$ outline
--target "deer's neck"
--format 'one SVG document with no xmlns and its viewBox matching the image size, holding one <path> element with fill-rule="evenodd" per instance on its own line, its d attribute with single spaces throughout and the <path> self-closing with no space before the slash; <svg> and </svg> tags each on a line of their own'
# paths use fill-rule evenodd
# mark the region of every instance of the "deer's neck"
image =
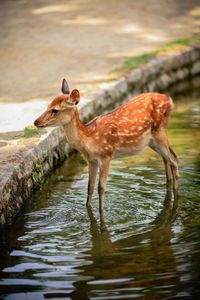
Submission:
<svg viewBox="0 0 200 300">
<path fill-rule="evenodd" d="M 84 126 L 81 122 L 79 118 L 78 110 L 75 106 L 75 109 L 73 113 L 71 121 L 63 126 L 64 128 L 67 139 L 70 145 L 77 150 L 83 152 L 84 144 L 84 137 L 86 128 Z"/>
</svg>

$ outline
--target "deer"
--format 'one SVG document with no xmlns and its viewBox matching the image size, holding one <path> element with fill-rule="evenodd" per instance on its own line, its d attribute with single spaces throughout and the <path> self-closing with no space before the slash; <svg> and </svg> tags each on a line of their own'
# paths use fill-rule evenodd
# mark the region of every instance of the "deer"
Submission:
<svg viewBox="0 0 200 300">
<path fill-rule="evenodd" d="M 178 188 L 178 160 L 177 156 L 169 144 L 167 133 L 167 128 L 169 123 L 171 112 L 174 106 L 173 101 L 170 96 L 163 94 L 152 92 L 143 93 L 134 97 L 129 101 L 116 108 L 108 113 L 97 116 L 87 124 L 83 124 L 80 120 L 77 106 L 80 100 L 80 95 L 79 90 L 75 89 L 70 92 L 66 79 L 63 79 L 61 88 L 62 94 L 52 100 L 45 112 L 34 121 L 35 127 L 63 126 L 67 140 L 71 146 L 80 152 L 88 163 L 89 175 L 86 207 L 90 207 L 96 180 L 97 171 L 99 170 L 98 195 L 99 197 L 99 211 L 103 212 L 103 203 L 106 183 L 111 159 L 130 156 L 138 154 L 148 146 L 158 153 L 162 157 L 165 169 L 167 185 L 171 186 L 171 182 L 173 177 L 173 188 L 176 192 Z"/>
</svg>

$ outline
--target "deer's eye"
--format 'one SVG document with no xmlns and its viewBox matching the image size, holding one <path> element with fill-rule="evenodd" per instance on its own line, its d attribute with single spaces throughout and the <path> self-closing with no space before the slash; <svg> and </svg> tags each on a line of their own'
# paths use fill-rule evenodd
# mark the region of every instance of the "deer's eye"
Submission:
<svg viewBox="0 0 200 300">
<path fill-rule="evenodd" d="M 59 112 L 59 110 L 55 109 L 53 109 L 52 112 L 53 113 L 55 114 Z"/>
</svg>

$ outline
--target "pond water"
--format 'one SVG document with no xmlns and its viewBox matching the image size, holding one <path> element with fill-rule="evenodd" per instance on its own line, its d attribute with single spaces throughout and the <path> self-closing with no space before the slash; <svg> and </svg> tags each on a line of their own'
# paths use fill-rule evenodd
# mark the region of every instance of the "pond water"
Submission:
<svg viewBox="0 0 200 300">
<path fill-rule="evenodd" d="M 104 203 L 104 216 L 100 217 L 98 210 L 98 197 L 96 191 L 93 198 L 91 210 L 87 210 L 85 206 L 88 179 L 87 168 L 78 154 L 73 155 L 47 179 L 46 183 L 27 202 L 23 212 L 12 227 L 2 230 L 0 237 L 0 289 L 1 299 L 116 299 L 199 299 L 200 295 L 200 138 L 200 92 L 184 92 L 174 95 L 175 107 L 169 129 L 169 137 L 171 145 L 180 158 L 180 174 L 178 194 L 174 195 L 170 190 L 166 190 L 164 169 L 160 157 L 150 149 L 137 156 L 123 159 L 113 160 L 110 169 Z"/>
</svg>

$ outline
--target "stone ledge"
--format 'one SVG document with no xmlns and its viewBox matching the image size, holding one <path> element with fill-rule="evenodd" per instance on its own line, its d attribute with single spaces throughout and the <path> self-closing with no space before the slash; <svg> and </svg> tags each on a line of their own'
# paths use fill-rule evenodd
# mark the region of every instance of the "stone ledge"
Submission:
<svg viewBox="0 0 200 300">
<path fill-rule="evenodd" d="M 66 155 L 70 152 L 70 147 L 67 143 L 63 128 L 53 128 L 44 130 L 40 137 L 29 139 L 19 147 L 15 154 L 9 155 L 11 145 L 4 147 L 4 151 L 9 151 L 6 160 L 1 163 L 0 167 L 1 171 L 0 176 L 0 227 L 10 224 L 20 210 L 25 200 L 31 195 L 32 191 L 40 185 L 49 172 L 64 160 Z M 140 68 L 132 70 L 129 75 L 114 82 L 104 84 L 102 89 L 95 92 L 89 95 L 84 99 L 79 106 L 80 119 L 85 122 L 106 110 L 109 110 L 121 104 L 139 93 L 158 91 L 162 92 L 177 82 L 190 78 L 200 73 L 200 47 L 194 47 L 177 55 L 155 59 L 146 65 Z"/>
</svg>

